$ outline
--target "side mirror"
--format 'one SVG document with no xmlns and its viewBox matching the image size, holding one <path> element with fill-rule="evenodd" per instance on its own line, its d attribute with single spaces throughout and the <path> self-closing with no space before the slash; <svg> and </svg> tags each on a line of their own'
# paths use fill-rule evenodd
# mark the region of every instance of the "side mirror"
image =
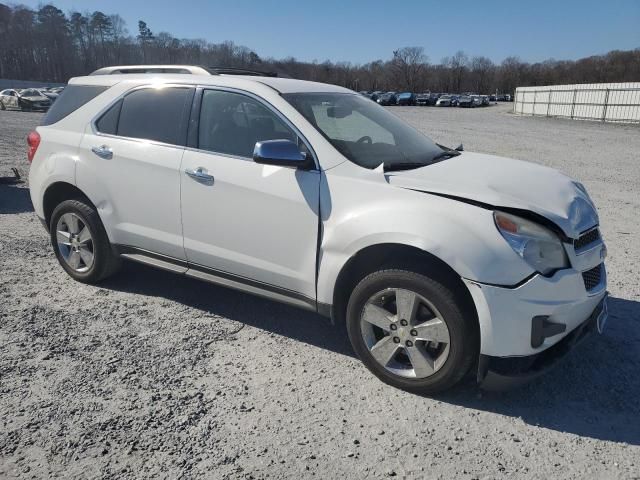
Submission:
<svg viewBox="0 0 640 480">
<path fill-rule="evenodd" d="M 463 144 L 460 144 L 459 146 L 455 148 L 455 150 L 460 152 L 464 151 L 464 149 Z"/>
<path fill-rule="evenodd" d="M 304 169 L 310 169 L 313 165 L 306 153 L 300 151 L 296 143 L 285 139 L 260 141 L 255 144 L 253 155 L 254 162 L 261 164 L 283 166 Z"/>
</svg>

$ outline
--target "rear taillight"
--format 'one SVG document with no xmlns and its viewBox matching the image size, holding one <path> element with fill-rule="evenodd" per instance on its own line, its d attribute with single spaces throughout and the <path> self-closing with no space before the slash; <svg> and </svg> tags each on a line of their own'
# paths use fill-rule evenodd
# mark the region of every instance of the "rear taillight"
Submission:
<svg viewBox="0 0 640 480">
<path fill-rule="evenodd" d="M 41 137 L 37 131 L 33 131 L 28 134 L 27 138 L 28 148 L 27 157 L 30 164 L 32 162 L 38 147 L 40 143 Z"/>
</svg>

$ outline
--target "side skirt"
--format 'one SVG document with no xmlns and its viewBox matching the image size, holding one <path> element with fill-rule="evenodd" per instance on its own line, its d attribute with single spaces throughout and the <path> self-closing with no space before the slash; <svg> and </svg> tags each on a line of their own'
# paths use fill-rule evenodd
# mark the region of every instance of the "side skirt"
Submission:
<svg viewBox="0 0 640 480">
<path fill-rule="evenodd" d="M 323 304 L 319 310 L 315 299 L 293 291 L 244 277 L 202 266 L 134 247 L 119 245 L 113 245 L 114 249 L 122 258 L 205 281 L 222 286 L 235 289 L 308 310 L 315 311 L 326 317 L 331 308 Z"/>
</svg>

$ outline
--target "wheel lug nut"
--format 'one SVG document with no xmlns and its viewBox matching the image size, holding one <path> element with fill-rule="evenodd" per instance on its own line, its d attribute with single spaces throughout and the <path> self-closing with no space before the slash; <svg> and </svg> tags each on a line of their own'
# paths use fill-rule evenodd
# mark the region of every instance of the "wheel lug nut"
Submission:
<svg viewBox="0 0 640 480">
<path fill-rule="evenodd" d="M 400 322 L 402 326 L 407 326 L 408 324 L 407 320 L 403 319 Z"/>
<path fill-rule="evenodd" d="M 410 332 L 411 335 L 413 336 L 417 336 L 418 332 L 414 329 L 413 328 Z"/>
<path fill-rule="evenodd" d="M 393 337 L 394 344 L 395 343 L 400 343 L 400 338 L 398 337 Z"/>
<path fill-rule="evenodd" d="M 408 347 L 412 347 L 413 346 L 413 342 L 411 340 L 407 340 L 406 342 L 406 346 Z"/>
<path fill-rule="evenodd" d="M 390 329 L 394 331 L 397 330 L 397 325 L 393 324 L 391 324 L 390 327 Z"/>
</svg>

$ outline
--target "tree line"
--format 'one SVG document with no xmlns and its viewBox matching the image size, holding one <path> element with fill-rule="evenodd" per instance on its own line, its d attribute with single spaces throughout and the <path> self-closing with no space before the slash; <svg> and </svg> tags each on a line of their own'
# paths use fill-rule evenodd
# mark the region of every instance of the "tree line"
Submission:
<svg viewBox="0 0 640 480">
<path fill-rule="evenodd" d="M 509 93 L 519 86 L 560 84 L 640 81 L 640 48 L 627 51 L 614 51 L 577 60 L 550 60 L 534 63 L 524 62 L 514 55 L 497 64 L 485 56 L 469 56 L 461 51 L 436 63 L 431 63 L 423 47 L 404 47 L 393 51 L 390 59 L 375 61 L 361 65 L 348 62 L 306 62 L 290 57 L 284 59 L 262 58 L 249 48 L 230 41 L 217 44 L 201 39 L 179 39 L 166 32 L 154 33 L 144 21 L 139 20 L 135 34 L 130 33 L 124 20 L 118 15 L 96 11 L 92 13 L 72 11 L 68 15 L 53 5 L 44 5 L 36 10 L 21 5 L 11 6 L 0 3 L 0 78 L 57 82 L 66 82 L 70 77 L 85 75 L 98 68 L 110 65 L 145 64 L 184 64 L 233 67 L 270 71 L 295 78 L 338 84 L 356 90 L 393 90 L 455 92 L 472 91 L 485 94 L 496 91 Z"/>
</svg>

